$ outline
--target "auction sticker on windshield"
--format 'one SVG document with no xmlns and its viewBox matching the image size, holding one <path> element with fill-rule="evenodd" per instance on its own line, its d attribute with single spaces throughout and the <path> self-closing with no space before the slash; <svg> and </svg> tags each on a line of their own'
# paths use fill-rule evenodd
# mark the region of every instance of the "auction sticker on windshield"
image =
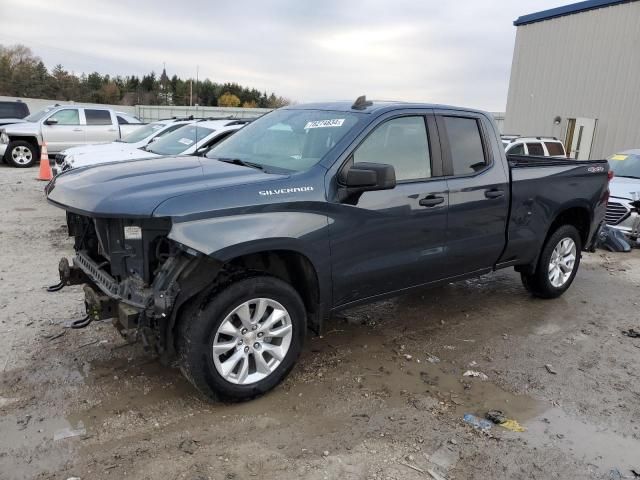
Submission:
<svg viewBox="0 0 640 480">
<path fill-rule="evenodd" d="M 340 119 L 330 119 L 324 120 L 310 121 L 305 125 L 304 129 L 320 128 L 337 127 L 341 127 L 346 119 L 342 118 Z"/>
<path fill-rule="evenodd" d="M 187 146 L 191 145 L 193 142 L 193 140 L 186 138 L 181 138 L 178 142 Z"/>
<path fill-rule="evenodd" d="M 617 154 L 610 157 L 610 160 L 622 161 L 627 159 L 628 156 L 626 155 Z"/>
</svg>

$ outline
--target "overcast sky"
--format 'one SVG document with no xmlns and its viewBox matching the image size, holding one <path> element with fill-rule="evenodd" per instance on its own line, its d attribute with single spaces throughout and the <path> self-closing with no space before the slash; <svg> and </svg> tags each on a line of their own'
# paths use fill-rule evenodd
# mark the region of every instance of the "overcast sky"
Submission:
<svg viewBox="0 0 640 480">
<path fill-rule="evenodd" d="M 165 1 L 157 0 L 117 1 L 71 0 L 0 0 L 0 43 L 6 45 L 20 43 L 29 46 L 50 68 L 59 63 L 77 74 L 97 71 L 116 75 L 160 73 L 165 61 L 168 75 L 195 76 L 199 64 L 200 79 L 207 77 L 216 82 L 233 81 L 290 98 L 298 102 L 344 99 L 349 100 L 366 93 L 369 98 L 407 100 L 455 104 L 504 112 L 516 29 L 511 23 L 518 16 L 570 3 L 556 0 L 484 1 L 378 0 L 363 1 L 331 0 L 236 0 L 229 2 L 202 0 Z"/>
</svg>

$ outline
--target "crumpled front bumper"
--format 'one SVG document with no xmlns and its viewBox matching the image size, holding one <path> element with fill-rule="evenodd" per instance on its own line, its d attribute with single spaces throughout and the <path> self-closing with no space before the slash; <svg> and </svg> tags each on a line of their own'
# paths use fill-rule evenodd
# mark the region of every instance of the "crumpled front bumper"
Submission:
<svg viewBox="0 0 640 480">
<path fill-rule="evenodd" d="M 137 328 L 138 318 L 145 308 L 144 303 L 139 303 L 147 293 L 142 288 L 138 289 L 131 287 L 125 293 L 119 283 L 83 252 L 78 252 L 74 258 L 72 267 L 66 258 L 62 258 L 59 263 L 59 271 L 61 282 L 67 285 L 73 285 L 84 284 L 85 302 L 87 313 L 92 320 L 114 319 L 114 323 L 119 324 L 119 330 Z M 123 292 L 127 297 L 122 298 Z"/>
<path fill-rule="evenodd" d="M 8 144 L 0 143 L 0 158 L 4 157 L 6 151 L 8 146 Z"/>
</svg>

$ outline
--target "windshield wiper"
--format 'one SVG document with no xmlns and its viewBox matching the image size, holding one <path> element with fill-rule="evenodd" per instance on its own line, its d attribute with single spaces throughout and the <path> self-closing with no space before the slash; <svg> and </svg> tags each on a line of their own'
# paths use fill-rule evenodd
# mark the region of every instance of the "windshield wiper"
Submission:
<svg viewBox="0 0 640 480">
<path fill-rule="evenodd" d="M 217 158 L 213 157 L 217 160 L 220 161 L 227 163 L 232 163 L 232 164 L 244 166 L 257 169 L 264 171 L 264 167 L 262 165 L 255 163 L 246 161 L 236 158 Z"/>
</svg>

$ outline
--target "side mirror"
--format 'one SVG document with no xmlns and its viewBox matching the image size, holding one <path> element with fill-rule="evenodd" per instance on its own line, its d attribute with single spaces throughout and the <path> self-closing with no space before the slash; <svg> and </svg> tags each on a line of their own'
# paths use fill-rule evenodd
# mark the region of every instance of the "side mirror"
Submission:
<svg viewBox="0 0 640 480">
<path fill-rule="evenodd" d="M 50 125 L 54 125 L 58 124 L 58 120 L 54 118 L 49 118 L 43 122 L 45 123 L 43 124 Z"/>
<path fill-rule="evenodd" d="M 344 175 L 344 186 L 348 189 L 349 193 L 393 189 L 396 185 L 395 171 L 393 166 L 386 164 L 360 162 L 351 164 L 346 171 Z"/>
</svg>

